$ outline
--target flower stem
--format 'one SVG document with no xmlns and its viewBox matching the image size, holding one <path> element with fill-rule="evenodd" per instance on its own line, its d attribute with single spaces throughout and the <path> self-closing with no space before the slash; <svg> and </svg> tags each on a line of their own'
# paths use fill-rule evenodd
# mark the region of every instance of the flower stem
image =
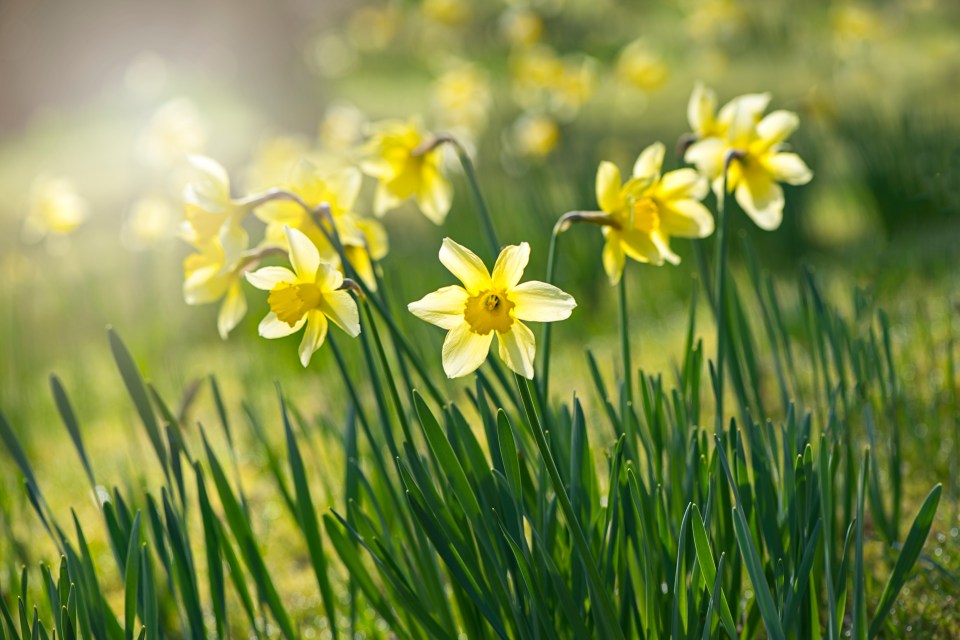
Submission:
<svg viewBox="0 0 960 640">
<path fill-rule="evenodd" d="M 485 235 L 493 258 L 498 257 L 501 246 L 490 213 L 480 189 L 479 183 L 473 162 L 464 146 L 458 140 L 448 135 L 437 138 L 439 142 L 446 142 L 454 146 L 465 175 L 469 184 L 474 201 L 479 213 Z"/>
<path fill-rule="evenodd" d="M 717 205 L 718 212 L 717 247 L 714 284 L 717 296 L 715 305 L 717 334 L 716 379 L 715 389 L 716 397 L 716 433 L 722 433 L 724 428 L 724 391 L 725 363 L 727 344 L 726 326 L 727 314 L 726 296 L 727 282 L 727 267 L 729 243 L 729 217 L 727 209 L 729 160 L 725 163 L 724 170 L 722 195 L 718 198 Z"/>
<path fill-rule="evenodd" d="M 542 360 L 538 376 L 540 380 L 540 395 L 545 407 L 548 398 L 549 384 L 549 370 L 551 350 L 552 322 L 543 323 L 541 338 Z M 551 235 L 548 252 L 546 276 L 546 282 L 552 285 L 555 277 L 557 245 L 561 230 L 558 225 L 554 227 Z"/>
<path fill-rule="evenodd" d="M 624 397 L 627 406 L 632 405 L 633 399 L 631 351 L 630 350 L 627 311 L 626 276 L 626 269 L 624 269 L 619 285 L 619 319 L 620 331 L 621 353 L 623 363 Z"/>
</svg>

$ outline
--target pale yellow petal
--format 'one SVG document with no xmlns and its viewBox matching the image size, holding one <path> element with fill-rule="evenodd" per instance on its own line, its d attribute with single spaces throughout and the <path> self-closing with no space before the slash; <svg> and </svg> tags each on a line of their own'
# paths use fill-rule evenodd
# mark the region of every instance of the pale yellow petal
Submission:
<svg viewBox="0 0 960 640">
<path fill-rule="evenodd" d="M 261 290 L 270 291 L 278 284 L 282 282 L 291 283 L 297 283 L 297 276 L 290 270 L 284 267 L 274 266 L 268 266 L 245 274 L 247 281 L 256 288 Z"/>
<path fill-rule="evenodd" d="M 425 167 L 423 171 L 422 183 L 416 197 L 417 203 L 423 213 L 429 220 L 438 225 L 443 223 L 452 205 L 453 190 L 451 185 L 438 169 Z"/>
<path fill-rule="evenodd" d="M 468 292 L 475 294 L 490 288 L 492 284 L 491 276 L 482 261 L 473 252 L 449 238 L 444 238 L 439 254 L 440 261 L 452 274 L 460 280 Z"/>
<path fill-rule="evenodd" d="M 377 184 L 374 195 L 373 208 L 375 216 L 381 217 L 388 212 L 400 206 L 402 200 L 395 195 L 383 182 Z"/>
<path fill-rule="evenodd" d="M 796 153 L 786 153 L 782 152 L 767 156 L 764 160 L 764 164 L 771 174 L 773 179 L 778 182 L 784 182 L 793 185 L 800 185 L 808 183 L 813 178 L 813 173 L 802 159 Z"/>
<path fill-rule="evenodd" d="M 641 262 L 659 265 L 663 263 L 663 256 L 660 250 L 653 241 L 650 235 L 641 231 L 632 230 L 620 232 L 621 246 L 626 255 L 635 260 Z"/>
<path fill-rule="evenodd" d="M 766 148 L 771 148 L 787 139 L 799 126 L 799 118 L 795 113 L 783 110 L 778 110 L 766 115 L 757 125 L 757 133 L 760 143 Z"/>
<path fill-rule="evenodd" d="M 714 117 L 716 112 L 717 100 L 715 92 L 700 82 L 697 82 L 689 100 L 687 110 L 688 122 L 693 132 L 700 136 L 704 136 L 713 130 L 715 123 Z"/>
<path fill-rule="evenodd" d="M 689 163 L 695 165 L 698 171 L 709 179 L 713 179 L 723 173 L 724 158 L 727 148 L 726 143 L 718 138 L 706 138 L 691 145 L 685 153 L 684 160 Z"/>
<path fill-rule="evenodd" d="M 356 167 L 348 167 L 336 175 L 332 180 L 332 188 L 337 197 L 337 205 L 343 212 L 348 213 L 353 212 L 362 184 L 362 174 Z"/>
<path fill-rule="evenodd" d="M 419 300 L 408 304 L 408 310 L 417 317 L 427 322 L 448 330 L 452 329 L 464 322 L 464 313 L 466 302 L 469 296 L 468 292 L 460 286 L 451 285 L 428 294 Z"/>
<path fill-rule="evenodd" d="M 532 379 L 534 374 L 535 339 L 531 330 L 521 322 L 515 321 L 507 332 L 498 333 L 499 351 L 500 356 L 510 369 L 528 379 Z"/>
<path fill-rule="evenodd" d="M 298 230 L 290 227 L 285 227 L 289 250 L 289 259 L 299 280 L 307 282 L 315 282 L 320 264 L 320 257 L 318 249 L 314 244 L 305 234 Z"/>
<path fill-rule="evenodd" d="M 190 274 L 185 280 L 183 286 L 183 293 L 185 301 L 188 305 L 195 305 L 213 302 L 223 296 L 229 283 L 229 277 L 220 273 L 220 265 L 212 264 L 198 269 Z"/>
<path fill-rule="evenodd" d="M 504 247 L 497 259 L 492 274 L 492 280 L 494 288 L 509 290 L 516 286 L 519 282 L 528 263 L 530 251 L 530 245 L 526 242 L 522 242 L 518 245 L 511 245 Z"/>
<path fill-rule="evenodd" d="M 230 331 L 237 326 L 247 312 L 247 305 L 240 280 L 236 278 L 234 278 L 225 295 L 218 314 L 218 331 L 222 339 L 226 340 Z"/>
<path fill-rule="evenodd" d="M 665 201 L 690 198 L 700 200 L 705 197 L 709 189 L 707 180 L 695 170 L 687 168 L 671 171 L 663 175 L 656 189 L 656 196 L 658 200 Z"/>
<path fill-rule="evenodd" d="M 375 260 L 380 260 L 386 256 L 389 250 L 389 241 L 387 233 L 384 227 L 379 221 L 368 218 L 361 218 L 356 220 L 356 225 L 363 235 L 370 255 Z"/>
<path fill-rule="evenodd" d="M 661 142 L 657 142 L 650 145 L 640 153 L 634 165 L 632 176 L 642 180 L 648 180 L 655 183 L 659 178 L 665 153 L 665 147 Z"/>
<path fill-rule="evenodd" d="M 323 343 L 326 337 L 328 328 L 328 323 L 325 315 L 319 311 L 311 311 L 306 314 L 306 328 L 299 347 L 299 355 L 301 363 L 304 368 L 308 366 L 313 353 L 318 350 Z"/>
<path fill-rule="evenodd" d="M 272 310 L 262 319 L 258 326 L 258 333 L 262 338 L 273 339 L 280 338 L 288 336 L 300 330 L 306 322 L 306 314 L 296 323 L 292 326 L 280 320 Z"/>
<path fill-rule="evenodd" d="M 538 322 L 552 322 L 567 319 L 571 314 L 576 305 L 574 298 L 554 285 L 537 281 L 527 281 L 513 288 L 510 292 L 510 300 L 515 305 L 512 311 L 514 317 L 520 320 Z"/>
<path fill-rule="evenodd" d="M 616 165 L 607 161 L 602 161 L 599 166 L 596 176 L 596 195 L 598 204 L 605 213 L 615 213 L 625 206 L 621 191 L 622 183 L 620 171 Z"/>
<path fill-rule="evenodd" d="M 351 294 L 346 291 L 334 291 L 323 294 L 320 304 L 320 310 L 339 327 L 352 337 L 358 336 L 361 330 L 357 305 Z"/>
<path fill-rule="evenodd" d="M 341 287 L 343 283 L 343 274 L 331 264 L 320 262 L 316 272 L 316 283 L 322 292 L 326 292 L 335 291 Z"/>
<path fill-rule="evenodd" d="M 611 285 L 616 285 L 621 279 L 625 263 L 625 254 L 621 245 L 618 233 L 608 233 L 606 239 L 602 253 L 602 260 L 604 268 Z"/>
<path fill-rule="evenodd" d="M 780 226 L 782 219 L 784 200 L 783 191 L 779 184 L 774 181 L 770 175 L 762 171 L 752 171 L 745 174 L 744 179 L 736 190 L 736 198 L 738 203 L 752 220 L 763 230 L 774 230 Z"/>
<path fill-rule="evenodd" d="M 705 238 L 713 233 L 715 226 L 714 219 L 710 212 L 701 202 L 691 199 L 672 200 L 662 208 L 660 221 L 663 232 L 670 236 L 674 236 L 686 238 Z"/>
<path fill-rule="evenodd" d="M 672 250 L 669 245 L 669 238 L 659 231 L 655 231 L 649 235 L 651 241 L 657 249 L 662 259 L 674 265 L 678 265 L 681 261 L 680 257 L 674 252 Z"/>
<path fill-rule="evenodd" d="M 249 243 L 248 233 L 240 225 L 227 223 L 221 229 L 218 237 L 223 253 L 224 265 L 233 265 L 241 258 L 243 253 L 247 250 Z"/>
<path fill-rule="evenodd" d="M 465 321 L 451 329 L 445 339 L 442 350 L 442 358 L 444 371 L 449 378 L 455 378 L 467 375 L 476 370 L 484 361 L 488 355 L 494 332 L 490 332 L 485 335 L 481 335 L 472 331 Z"/>
<path fill-rule="evenodd" d="M 759 120 L 760 116 L 766 109 L 772 96 L 768 93 L 762 93 L 760 94 L 745 94 L 734 98 L 721 108 L 717 116 L 717 121 L 721 127 L 730 127 L 739 114 L 743 117 L 743 121 L 746 122 L 752 119 L 754 123 Z"/>
</svg>

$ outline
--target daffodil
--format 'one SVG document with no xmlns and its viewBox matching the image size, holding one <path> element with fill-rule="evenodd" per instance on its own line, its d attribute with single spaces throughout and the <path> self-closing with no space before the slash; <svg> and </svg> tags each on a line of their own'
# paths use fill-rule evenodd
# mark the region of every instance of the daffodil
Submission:
<svg viewBox="0 0 960 640">
<path fill-rule="evenodd" d="M 535 337 L 523 321 L 552 322 L 567 319 L 577 304 L 572 297 L 553 285 L 536 281 L 519 283 L 529 258 L 530 247 L 526 242 L 505 247 L 497 259 L 492 274 L 474 253 L 446 237 L 439 252 L 440 261 L 463 284 L 444 287 L 408 305 L 408 309 L 419 318 L 449 331 L 442 350 L 444 372 L 451 378 L 465 376 L 476 370 L 485 361 L 495 334 L 498 338 L 500 358 L 515 372 L 529 379 L 534 375 Z"/>
<path fill-rule="evenodd" d="M 378 180 L 374 201 L 374 212 L 378 217 L 397 207 L 409 198 L 413 198 L 423 214 L 435 224 L 442 224 L 451 207 L 452 199 L 452 188 L 442 169 L 442 149 L 438 146 L 425 152 L 421 146 L 430 139 L 415 122 L 387 121 L 375 126 L 365 150 L 366 159 L 361 163 L 362 171 Z"/>
<path fill-rule="evenodd" d="M 319 349 L 327 335 L 329 320 L 353 338 L 360 334 L 359 314 L 356 303 L 348 292 L 340 289 L 344 282 L 342 274 L 332 265 L 322 262 L 319 250 L 306 235 L 295 229 L 286 226 L 285 231 L 288 240 L 290 260 L 293 270 L 277 266 L 265 267 L 246 274 L 247 280 L 256 288 L 270 292 L 268 298 L 270 311 L 259 324 L 259 336 L 270 339 L 288 336 L 306 327 L 299 349 L 300 363 L 307 368 L 313 353 Z"/>
<path fill-rule="evenodd" d="M 557 122 L 550 116 L 538 113 L 529 113 L 521 116 L 513 125 L 511 131 L 513 148 L 517 155 L 530 158 L 542 158 L 550 154 L 556 147 L 560 138 L 560 131 Z"/>
<path fill-rule="evenodd" d="M 323 203 L 329 207 L 330 215 L 349 262 L 368 286 L 375 289 L 376 284 L 371 260 L 379 260 L 388 253 L 387 233 L 377 220 L 354 215 L 354 208 L 361 188 L 362 176 L 357 169 L 349 167 L 325 177 L 310 162 L 302 161 L 284 188 L 299 197 L 302 203 L 285 200 L 273 200 L 256 209 L 256 215 L 267 224 L 266 236 L 267 243 L 287 249 L 287 236 L 283 227 L 289 226 L 304 233 L 318 249 L 324 261 L 340 267 L 340 256 L 326 234 L 334 232 L 328 223 L 317 219 L 303 204 L 315 211 Z M 322 222 L 326 228 L 319 227 Z"/>
<path fill-rule="evenodd" d="M 204 244 L 198 251 L 187 256 L 183 262 L 184 274 L 183 293 L 186 303 L 190 305 L 207 304 L 222 300 L 217 321 L 218 331 L 222 339 L 226 339 L 230 331 L 237 326 L 246 313 L 247 307 L 240 280 L 243 262 L 242 257 L 246 249 L 245 238 L 224 234 L 227 244 L 226 248 L 220 239 Z M 230 242 L 242 242 L 237 246 L 230 246 Z"/>
<path fill-rule="evenodd" d="M 668 77 L 668 71 L 660 56 L 654 53 L 644 39 L 638 39 L 628 44 L 619 54 L 616 71 L 618 79 L 624 83 L 646 92 L 652 92 L 662 88 Z"/>
<path fill-rule="evenodd" d="M 89 210 L 87 201 L 78 194 L 72 181 L 62 177 L 40 176 L 33 183 L 30 191 L 28 215 L 24 222 L 23 237 L 27 242 L 35 242 L 49 236 L 65 236 L 70 234 L 86 220 Z"/>
<path fill-rule="evenodd" d="M 200 112 L 192 101 L 184 97 L 179 97 L 166 102 L 158 108 L 141 134 L 138 143 L 137 149 L 144 162 L 155 168 L 166 169 L 183 162 L 189 155 L 202 153 L 207 143 L 207 133 Z"/>
<path fill-rule="evenodd" d="M 244 208 L 233 201 L 231 197 L 228 174 L 222 166 L 211 158 L 203 156 L 190 156 L 189 161 L 196 172 L 196 177 L 184 187 L 183 196 L 185 207 L 185 218 L 181 226 L 182 237 L 196 248 L 203 251 L 212 243 L 219 240 L 223 249 L 228 251 L 225 260 L 229 264 L 239 258 L 239 254 L 229 253 L 233 248 L 242 246 L 245 250 L 248 240 L 247 235 L 240 223 L 246 212 Z"/>
<path fill-rule="evenodd" d="M 699 140 L 686 149 L 685 160 L 695 165 L 700 172 L 712 181 L 713 188 L 719 199 L 723 193 L 725 163 L 729 160 L 726 178 L 728 192 L 734 193 L 738 204 L 760 228 L 772 231 L 781 225 L 784 202 L 784 195 L 780 183 L 795 185 L 807 184 L 812 178 L 812 172 L 797 154 L 785 151 L 787 139 L 800 123 L 797 115 L 789 111 L 779 110 L 762 116 L 769 98 L 762 94 L 764 99 L 754 96 L 745 96 L 731 102 L 729 113 L 722 111 L 717 117 L 717 133 Z"/>
<path fill-rule="evenodd" d="M 745 94 L 734 98 L 717 111 L 717 99 L 715 91 L 697 81 L 688 103 L 687 114 L 689 124 L 694 135 L 698 140 L 713 137 L 725 137 L 734 117 L 753 118 L 758 121 L 767 107 L 771 97 L 769 93 Z"/>
<path fill-rule="evenodd" d="M 704 238 L 714 231 L 714 220 L 700 200 L 707 194 L 707 181 L 691 169 L 681 169 L 662 174 L 661 170 L 665 151 L 664 144 L 655 143 L 644 150 L 635 162 L 631 179 L 622 184 L 620 171 L 616 165 L 606 161 L 601 163 L 596 176 L 596 196 L 601 209 L 612 219 L 613 225 L 603 226 L 605 241 L 603 252 L 603 265 L 611 284 L 616 284 L 621 278 L 626 256 L 641 262 L 659 265 L 666 261 L 676 265 L 681 260 L 670 248 L 670 237 Z"/>
</svg>

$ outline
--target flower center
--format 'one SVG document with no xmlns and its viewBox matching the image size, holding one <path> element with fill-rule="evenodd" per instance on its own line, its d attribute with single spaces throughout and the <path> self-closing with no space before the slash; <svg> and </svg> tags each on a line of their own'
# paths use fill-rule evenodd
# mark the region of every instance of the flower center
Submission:
<svg viewBox="0 0 960 640">
<path fill-rule="evenodd" d="M 509 330 L 513 321 L 510 311 L 515 305 L 506 295 L 504 291 L 487 290 L 469 298 L 465 304 L 464 316 L 472 331 L 481 335 L 486 335 L 493 331 L 504 332 Z"/>
<path fill-rule="evenodd" d="M 312 283 L 303 283 L 295 284 L 282 282 L 272 289 L 268 297 L 268 303 L 271 309 L 279 319 L 292 327 L 296 325 L 308 311 L 315 309 L 320 305 L 322 294 L 318 286 Z"/>
<path fill-rule="evenodd" d="M 660 225 L 659 207 L 653 199 L 646 197 L 635 201 L 632 208 L 632 223 L 634 229 L 649 234 L 659 229 Z"/>
</svg>

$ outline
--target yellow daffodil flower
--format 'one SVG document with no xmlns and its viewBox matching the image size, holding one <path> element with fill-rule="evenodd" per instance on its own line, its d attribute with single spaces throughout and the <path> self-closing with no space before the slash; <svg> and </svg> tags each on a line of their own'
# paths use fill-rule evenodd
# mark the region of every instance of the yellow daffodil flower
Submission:
<svg viewBox="0 0 960 640">
<path fill-rule="evenodd" d="M 259 324 L 259 336 L 270 339 L 288 336 L 306 327 L 299 349 L 300 363 L 307 368 L 313 353 L 323 345 L 328 329 L 328 319 L 353 338 L 360 334 L 359 314 L 356 303 L 348 292 L 340 289 L 344 281 L 340 272 L 334 266 L 322 262 L 318 249 L 304 233 L 286 226 L 292 271 L 284 267 L 265 267 L 246 274 L 247 280 L 256 288 L 270 292 L 268 298 L 270 311 Z"/>
<path fill-rule="evenodd" d="M 767 107 L 771 97 L 769 93 L 755 94 L 746 94 L 734 98 L 717 111 L 717 97 L 713 90 L 698 82 L 695 86 L 688 103 L 687 112 L 688 121 L 692 131 L 698 140 L 713 137 L 725 137 L 737 113 L 746 118 L 752 117 L 758 121 Z"/>
<path fill-rule="evenodd" d="M 514 124 L 511 130 L 513 147 L 517 155 L 530 158 L 542 158 L 550 154 L 556 147 L 560 138 L 560 131 L 557 122 L 551 117 L 543 114 L 529 113 L 521 116 Z"/>
<path fill-rule="evenodd" d="M 303 161 L 298 166 L 291 180 L 284 188 L 300 197 L 305 204 L 314 209 L 325 203 L 329 206 L 332 219 L 348 260 L 369 288 L 377 288 L 371 260 L 381 260 L 388 252 L 387 232 L 377 220 L 357 216 L 353 212 L 361 188 L 362 176 L 356 168 L 348 167 L 327 177 L 323 175 L 310 163 Z M 266 236 L 268 244 L 287 249 L 287 237 L 283 227 L 289 226 L 304 233 L 318 249 L 325 262 L 341 267 L 339 255 L 315 217 L 299 203 L 283 200 L 274 200 L 256 209 L 256 215 L 267 224 Z M 326 228 L 327 233 L 332 233 L 332 229 Z"/>
<path fill-rule="evenodd" d="M 452 188 L 445 176 L 442 167 L 442 149 L 437 147 L 425 153 L 414 153 L 429 138 L 415 122 L 387 121 L 374 126 L 370 140 L 365 149 L 366 158 L 361 164 L 362 171 L 378 180 L 374 201 L 374 213 L 380 217 L 409 198 L 413 198 L 424 215 L 437 225 L 442 224 L 451 207 L 452 199 Z"/>
<path fill-rule="evenodd" d="M 223 249 L 228 251 L 241 245 L 245 250 L 247 243 L 247 235 L 240 223 L 246 212 L 244 208 L 236 204 L 231 198 L 228 174 L 222 166 L 211 158 L 203 156 L 189 156 L 189 162 L 196 171 L 196 178 L 188 183 L 184 188 L 185 218 L 181 226 L 182 237 L 196 248 L 203 251 L 205 247 L 219 238 Z M 238 258 L 239 254 L 227 253 L 226 262 L 231 263 Z"/>
<path fill-rule="evenodd" d="M 178 97 L 167 102 L 158 108 L 141 134 L 138 142 L 137 151 L 144 162 L 154 168 L 165 169 L 181 163 L 189 155 L 202 153 L 207 145 L 207 132 L 201 115 L 194 102 L 184 97 Z"/>
<path fill-rule="evenodd" d="M 500 17 L 499 22 L 500 31 L 510 45 L 520 48 L 533 46 L 541 39 L 544 29 L 543 21 L 537 13 L 530 8 L 519 6 L 509 7 Z"/>
<path fill-rule="evenodd" d="M 685 154 L 685 160 L 695 165 L 699 171 L 709 179 L 718 198 L 722 196 L 724 177 L 724 162 L 731 157 L 727 178 L 727 190 L 735 194 L 738 204 L 759 227 L 765 230 L 774 230 L 781 224 L 784 204 L 784 195 L 780 183 L 803 185 L 812 179 L 812 172 L 797 154 L 784 151 L 786 138 L 800 125 L 797 115 L 788 111 L 778 110 L 762 116 L 767 101 L 751 96 L 744 96 L 731 102 L 730 114 L 720 113 L 717 117 L 721 133 L 700 139 L 688 148 Z M 763 107 L 757 108 L 762 101 Z"/>
<path fill-rule="evenodd" d="M 619 55 L 616 69 L 617 77 L 621 82 L 645 92 L 652 92 L 661 88 L 668 79 L 668 71 L 660 56 L 651 50 L 645 40 L 639 39 L 628 44 Z"/>
<path fill-rule="evenodd" d="M 641 262 L 659 265 L 666 261 L 676 265 L 681 259 L 669 248 L 670 237 L 702 238 L 710 235 L 714 229 L 714 220 L 700 200 L 706 195 L 708 188 L 707 181 L 691 169 L 682 169 L 660 174 L 666 147 L 660 143 L 656 143 L 644 149 L 635 163 L 631 179 L 622 185 L 620 172 L 617 166 L 607 161 L 601 163 L 596 176 L 596 195 L 601 209 L 611 217 L 618 226 L 604 226 L 603 266 L 612 285 L 621 279 L 626 256 Z"/>
<path fill-rule="evenodd" d="M 186 303 L 190 305 L 208 304 L 222 299 L 217 321 L 218 331 L 222 339 L 226 339 L 230 331 L 237 326 L 246 313 L 247 307 L 240 280 L 242 257 L 246 249 L 246 236 L 240 237 L 224 234 L 227 246 L 220 240 L 209 242 L 202 246 L 198 252 L 188 255 L 183 262 L 184 274 L 183 293 Z M 243 243 L 236 246 L 230 246 L 232 243 Z"/>
<path fill-rule="evenodd" d="M 492 97 L 489 78 L 484 70 L 473 64 L 459 61 L 437 78 L 432 90 L 432 101 L 438 124 L 448 130 L 464 131 L 473 140 L 481 133 L 486 125 L 492 102 Z"/>
<path fill-rule="evenodd" d="M 68 236 L 88 217 L 88 203 L 77 192 L 72 182 L 66 178 L 39 176 L 33 183 L 30 191 L 28 213 L 24 222 L 23 233 L 24 240 L 28 242 L 36 242 L 48 236 Z"/>
<path fill-rule="evenodd" d="M 577 304 L 572 297 L 555 286 L 537 281 L 519 282 L 528 261 L 530 248 L 526 242 L 505 247 L 501 252 L 491 274 L 480 259 L 468 249 L 445 237 L 439 253 L 440 262 L 463 284 L 444 287 L 408 305 L 408 309 L 419 318 L 449 331 L 442 350 L 444 372 L 451 378 L 465 376 L 476 370 L 487 357 L 494 335 L 498 338 L 500 356 L 510 369 L 531 380 L 534 373 L 535 339 L 533 333 L 522 321 L 551 322 L 567 319 Z"/>
</svg>

